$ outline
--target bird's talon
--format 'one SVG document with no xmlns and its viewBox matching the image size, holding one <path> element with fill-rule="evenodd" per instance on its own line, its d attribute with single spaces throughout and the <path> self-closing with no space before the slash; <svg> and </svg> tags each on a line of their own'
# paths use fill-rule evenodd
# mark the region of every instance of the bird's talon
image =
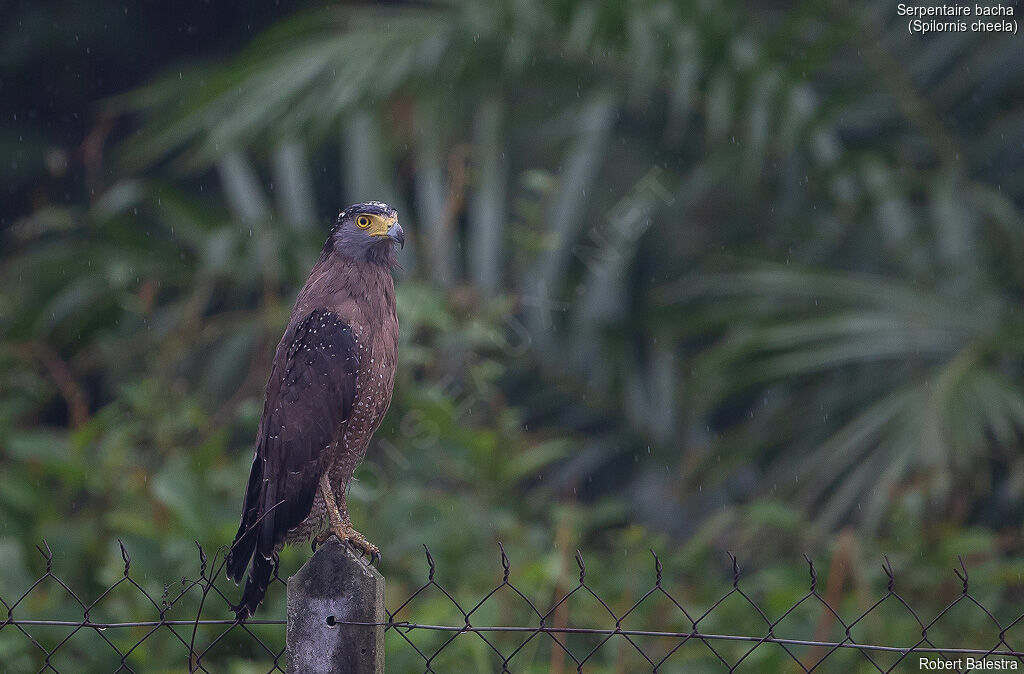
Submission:
<svg viewBox="0 0 1024 674">
<path fill-rule="evenodd" d="M 329 529 L 314 538 L 312 545 L 314 552 L 318 546 L 323 544 L 330 537 L 334 537 L 349 550 L 358 553 L 361 560 L 368 560 L 369 565 L 381 560 L 380 550 L 351 527 L 338 530 Z"/>
</svg>

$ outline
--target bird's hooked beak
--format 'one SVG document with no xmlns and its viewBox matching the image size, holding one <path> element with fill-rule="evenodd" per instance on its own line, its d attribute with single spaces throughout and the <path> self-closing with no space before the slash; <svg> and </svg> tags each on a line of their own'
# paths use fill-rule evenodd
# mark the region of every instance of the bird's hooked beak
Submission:
<svg viewBox="0 0 1024 674">
<path fill-rule="evenodd" d="M 391 240 L 397 243 L 404 249 L 405 237 L 403 227 L 396 221 L 388 230 L 386 235 Z"/>
</svg>

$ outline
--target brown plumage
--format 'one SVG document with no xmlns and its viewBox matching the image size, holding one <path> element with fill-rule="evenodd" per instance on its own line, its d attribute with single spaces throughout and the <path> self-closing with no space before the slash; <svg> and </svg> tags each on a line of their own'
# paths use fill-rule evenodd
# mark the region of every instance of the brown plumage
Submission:
<svg viewBox="0 0 1024 674">
<path fill-rule="evenodd" d="M 233 608 L 241 619 L 252 615 L 262 600 L 284 544 L 333 535 L 375 558 L 380 552 L 351 526 L 344 498 L 351 478 L 390 403 L 397 364 L 398 330 L 393 282 L 394 244 L 405 244 L 395 209 L 376 201 L 351 206 L 339 215 L 319 259 L 296 300 L 288 326 L 276 350 L 256 442 L 256 450 L 243 505 L 241 523 L 227 560 L 227 575 L 237 583 L 252 563 L 240 603 Z"/>
</svg>

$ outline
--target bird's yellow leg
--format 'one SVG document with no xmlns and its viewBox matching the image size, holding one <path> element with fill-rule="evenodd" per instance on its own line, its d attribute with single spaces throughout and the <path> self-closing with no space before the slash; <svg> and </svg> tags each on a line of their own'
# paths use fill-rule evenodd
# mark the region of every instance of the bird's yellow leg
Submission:
<svg viewBox="0 0 1024 674">
<path fill-rule="evenodd" d="M 330 529 L 335 530 L 341 530 L 344 524 L 330 484 L 328 473 L 326 471 L 321 475 L 319 484 L 326 507 L 330 524 Z"/>
<path fill-rule="evenodd" d="M 342 543 L 349 543 L 356 549 L 370 557 L 371 561 L 380 558 L 380 553 L 378 548 L 367 540 L 363 535 L 353 528 L 346 509 L 344 516 L 339 508 L 329 481 L 327 471 L 321 476 L 319 485 L 327 510 L 329 522 L 328 529 L 316 537 L 317 544 L 321 544 L 333 534 Z"/>
</svg>

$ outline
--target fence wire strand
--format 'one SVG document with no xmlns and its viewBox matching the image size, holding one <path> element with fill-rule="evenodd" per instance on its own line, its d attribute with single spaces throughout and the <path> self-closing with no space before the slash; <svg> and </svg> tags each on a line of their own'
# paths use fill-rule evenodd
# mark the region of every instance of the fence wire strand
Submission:
<svg viewBox="0 0 1024 674">
<path fill-rule="evenodd" d="M 122 542 L 118 541 L 124 567 L 121 576 L 90 603 L 86 604 L 54 570 L 54 555 L 48 543 L 36 547 L 45 560 L 45 572 L 12 602 L 0 595 L 0 610 L 7 613 L 0 625 L 0 636 L 8 629 L 14 629 L 34 646 L 40 657 L 38 672 L 60 672 L 53 658 L 83 630 L 98 635 L 118 658 L 114 672 L 136 672 L 132 665 L 132 654 L 159 631 L 166 630 L 179 642 L 184 652 L 182 663 L 187 664 L 189 672 L 212 672 L 203 661 L 213 648 L 235 630 L 241 630 L 270 662 L 269 672 L 284 672 L 284 648 L 273 649 L 250 628 L 256 625 L 285 625 L 285 620 L 267 620 L 205 619 L 201 617 L 208 597 L 214 596 L 221 600 L 225 609 L 229 609 L 232 602 L 214 583 L 223 567 L 223 549 L 219 550 L 211 562 L 202 546 L 197 543 L 199 559 L 199 574 L 195 579 L 182 578 L 178 589 L 172 594 L 172 584 L 165 584 L 163 593 L 157 599 L 131 576 L 133 562 Z M 16 618 L 16 611 L 37 588 L 45 585 L 49 581 L 60 587 L 83 614 L 79 621 Z M 151 605 L 157 616 L 156 620 L 137 620 L 121 622 L 94 621 L 90 614 L 120 587 L 131 587 Z M 110 630 L 134 629 L 149 628 L 133 645 L 123 650 L 106 634 Z M 55 627 L 72 628 L 65 636 L 49 648 L 30 631 L 30 627 Z M 199 595 L 199 607 L 193 620 L 171 619 L 166 616 L 186 599 Z M 200 627 L 223 627 L 217 636 L 205 644 L 197 640 Z M 287 584 L 275 573 L 272 582 L 281 585 Z"/>
<path fill-rule="evenodd" d="M 501 581 L 474 604 L 464 606 L 437 578 L 437 565 L 426 545 L 427 579 L 379 623 L 336 622 L 353 627 L 383 627 L 388 638 L 413 651 L 422 661 L 424 673 L 437 673 L 438 658 L 465 634 L 480 640 L 496 657 L 502 674 L 513 673 L 514 661 L 534 639 L 549 639 L 551 649 L 573 662 L 571 668 L 580 673 L 613 638 L 623 639 L 654 673 L 660 671 L 687 643 L 698 642 L 721 671 L 734 672 L 767 643 L 781 649 L 798 672 L 818 672 L 835 653 L 856 651 L 867 671 L 892 672 L 913 655 L 940 657 L 948 661 L 971 656 L 976 662 L 999 658 L 1015 659 L 1017 667 L 1024 665 L 1024 653 L 1009 643 L 1006 633 L 1024 622 L 1024 613 L 1005 625 L 970 592 L 969 574 L 962 558 L 953 573 L 960 582 L 960 593 L 927 623 L 896 590 L 896 577 L 888 557 L 881 566 L 887 580 L 885 593 L 850 622 L 819 593 L 815 563 L 805 556 L 809 577 L 809 591 L 773 620 L 741 586 L 741 572 L 737 557 L 729 554 L 732 572 L 731 587 L 703 611 L 687 610 L 665 584 L 662 561 L 653 551 L 654 584 L 626 609 L 618 613 L 588 581 L 584 556 L 577 550 L 578 581 L 547 608 L 543 609 L 511 580 L 511 563 L 500 544 Z M 116 657 L 116 672 L 135 672 L 133 654 L 159 631 L 171 632 L 189 672 L 212 672 L 211 652 L 231 636 L 249 644 L 249 655 L 262 656 L 270 672 L 285 672 L 285 647 L 268 644 L 253 628 L 263 626 L 285 627 L 286 620 L 261 618 L 242 621 L 232 618 L 202 618 L 216 610 L 229 614 L 232 601 L 215 583 L 223 568 L 223 548 L 210 560 L 198 542 L 199 576 L 166 586 L 158 599 L 132 577 L 132 559 L 119 541 L 123 565 L 121 576 L 88 604 L 54 571 L 54 555 L 48 544 L 37 548 L 45 560 L 45 572 L 14 600 L 0 596 L 0 636 L 12 630 L 30 643 L 38 654 L 38 672 L 60 672 L 54 658 L 83 631 L 98 635 Z M 857 642 L 852 631 L 889 602 L 901 607 L 921 631 L 919 639 L 910 646 Z M 982 612 L 995 634 L 992 645 L 937 645 L 928 634 L 942 618 L 964 603 Z M 59 587 L 81 614 L 81 620 L 23 618 L 16 615 L 32 593 L 49 582 Z M 778 636 L 774 630 L 803 606 L 810 606 L 840 628 L 842 638 L 836 641 Z M 120 587 L 130 588 L 148 601 L 155 613 L 155 619 L 95 620 L 91 614 Z M 756 634 L 730 633 L 701 629 L 718 608 L 734 597 L 765 627 Z M 623 623 L 648 602 L 665 600 L 689 626 L 689 631 L 627 627 Z M 482 608 L 499 593 L 510 592 L 530 613 L 525 625 L 491 625 L 474 623 Z M 416 599 L 433 590 L 461 615 L 461 624 L 433 624 L 417 621 L 412 613 Z M 560 623 L 559 612 L 585 597 L 597 603 L 608 627 L 583 627 Z M 145 631 L 133 644 L 118 646 L 107 632 L 131 629 Z M 167 617 L 188 598 L 199 598 L 194 619 Z M 436 633 L 443 639 L 433 649 L 417 644 L 410 636 L 415 632 Z M 512 650 L 503 650 L 496 641 L 500 634 L 526 635 L 526 639 Z M 640 639 L 668 640 L 670 649 L 657 655 L 644 648 Z M 572 635 L 587 635 L 597 640 L 592 647 L 574 650 L 567 642 Z M 37 638 L 38 628 L 63 628 L 69 631 L 58 641 Z M 722 648 L 726 643 L 751 645 L 737 657 L 731 657 Z M 896 657 L 892 663 L 879 661 L 881 653 Z M 213 631 L 213 638 L 200 637 L 200 628 Z M 286 586 L 275 568 L 274 585 Z M 794 649 L 812 649 L 801 657 Z M 961 667 L 952 670 L 968 672 L 971 665 Z"/>
</svg>

